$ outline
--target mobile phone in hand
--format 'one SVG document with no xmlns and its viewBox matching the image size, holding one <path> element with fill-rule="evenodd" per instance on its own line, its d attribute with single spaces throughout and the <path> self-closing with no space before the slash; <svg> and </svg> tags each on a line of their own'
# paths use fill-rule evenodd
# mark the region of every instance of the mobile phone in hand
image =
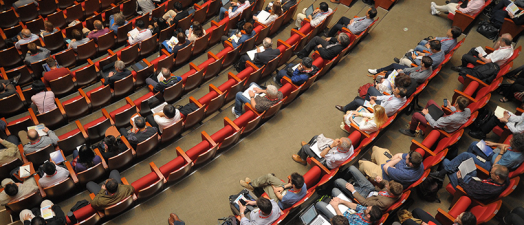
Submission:
<svg viewBox="0 0 524 225">
<path fill-rule="evenodd" d="M 239 201 L 241 204 L 245 206 L 246 205 L 246 201 L 242 199 L 239 199 Z"/>
<path fill-rule="evenodd" d="M 392 156 L 389 152 L 385 151 L 387 152 L 384 152 L 384 155 L 390 159 L 392 158 Z"/>
<path fill-rule="evenodd" d="M 447 99 L 444 99 L 444 107 L 447 107 L 448 103 Z"/>
</svg>

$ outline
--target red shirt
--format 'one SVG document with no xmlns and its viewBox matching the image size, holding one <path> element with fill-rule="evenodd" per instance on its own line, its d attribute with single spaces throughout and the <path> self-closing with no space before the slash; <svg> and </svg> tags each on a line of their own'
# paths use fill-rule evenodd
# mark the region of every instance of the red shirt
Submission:
<svg viewBox="0 0 524 225">
<path fill-rule="evenodd" d="M 55 68 L 57 69 L 52 69 L 49 71 L 44 73 L 43 75 L 46 85 L 49 85 L 49 81 L 51 81 L 67 75 L 70 74 L 69 70 L 66 68 Z"/>
</svg>

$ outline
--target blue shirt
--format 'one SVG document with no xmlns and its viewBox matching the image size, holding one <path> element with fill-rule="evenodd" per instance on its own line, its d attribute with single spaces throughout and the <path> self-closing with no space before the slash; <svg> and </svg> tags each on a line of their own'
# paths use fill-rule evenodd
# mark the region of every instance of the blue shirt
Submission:
<svg viewBox="0 0 524 225">
<path fill-rule="evenodd" d="M 444 37 L 438 37 L 434 39 L 437 40 L 439 40 L 441 43 L 441 50 L 444 51 L 445 54 L 449 53 L 457 44 L 457 40 L 452 38 Z"/>
<path fill-rule="evenodd" d="M 290 207 L 297 202 L 303 198 L 307 193 L 307 187 L 305 183 L 304 184 L 301 189 L 297 192 L 292 192 L 292 190 L 287 190 L 287 193 L 283 196 L 281 201 L 278 202 L 278 204 L 281 209 L 285 209 Z"/>
<path fill-rule="evenodd" d="M 111 15 L 109 19 L 110 19 L 110 24 L 109 22 L 110 27 L 109 28 L 115 32 L 116 35 L 117 33 L 117 31 L 120 26 L 115 24 L 113 26 L 114 20 L 114 15 Z M 124 25 L 127 24 L 127 21 L 125 21 Z"/>
<path fill-rule="evenodd" d="M 437 68 L 444 59 L 445 58 L 445 54 L 442 50 L 438 52 L 430 55 L 429 56 L 433 61 L 432 68 Z M 415 59 L 415 65 L 416 63 L 419 67 L 421 64 L 421 60 L 419 59 Z"/>
<path fill-rule="evenodd" d="M 236 42 L 233 40 L 232 39 L 232 44 L 234 48 L 236 48 L 243 43 L 252 37 L 256 35 L 256 32 L 253 30 L 250 35 L 246 34 L 241 34 L 243 35 L 239 38 L 238 42 Z"/>
<path fill-rule="evenodd" d="M 389 167 L 388 170 L 389 176 L 383 169 L 383 163 L 381 166 L 383 171 L 382 175 L 383 179 L 388 181 L 393 180 L 398 182 L 404 186 L 404 189 L 420 178 L 424 172 L 424 166 L 422 162 L 418 168 L 413 168 L 406 165 L 406 157 L 409 155 L 405 152 L 402 156 L 402 160 L 393 167 Z"/>
<path fill-rule="evenodd" d="M 362 225 L 371 224 L 371 222 L 367 220 L 365 220 L 365 215 L 364 211 L 368 208 L 366 207 L 361 205 L 357 205 L 356 208 L 356 213 L 352 214 L 350 213 L 350 209 L 343 213 L 343 216 L 347 218 L 349 222 L 349 224 L 354 225 Z"/>
<path fill-rule="evenodd" d="M 500 160 L 495 164 L 497 164 L 505 166 L 510 170 L 515 170 L 524 160 L 524 154 L 521 152 L 517 152 L 511 151 L 508 149 L 502 156 Z M 496 157 L 497 157 L 500 152 L 500 148 L 495 148 L 497 149 L 493 150 L 492 158 L 491 162 L 494 162 Z"/>
</svg>

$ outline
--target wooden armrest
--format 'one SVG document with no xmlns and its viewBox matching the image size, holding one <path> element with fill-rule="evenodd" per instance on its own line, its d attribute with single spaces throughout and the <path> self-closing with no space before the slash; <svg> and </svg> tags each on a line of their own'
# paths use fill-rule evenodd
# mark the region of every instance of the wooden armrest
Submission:
<svg viewBox="0 0 524 225">
<path fill-rule="evenodd" d="M 149 164 L 152 172 L 154 172 L 159 178 L 163 180 L 164 183 L 168 182 L 167 181 L 156 165 L 155 166 L 154 162 L 150 162 Z"/>
<path fill-rule="evenodd" d="M 5 69 L 2 67 L 0 67 L 0 72 L 2 76 L 2 77 L 4 80 L 8 80 Z"/>
<path fill-rule="evenodd" d="M 488 171 L 480 166 L 476 164 L 475 165 L 477 169 L 477 171 L 479 171 L 483 173 L 483 174 L 487 176 L 488 175 L 490 174 L 489 171 Z"/>
<path fill-rule="evenodd" d="M 441 106 L 441 108 L 446 115 L 448 115 L 452 113 L 451 109 L 450 109 L 447 107 Z"/>
<path fill-rule="evenodd" d="M 202 131 L 201 136 L 202 136 L 202 140 L 207 140 L 212 146 L 216 146 L 217 145 L 215 141 L 204 131 Z"/>
<path fill-rule="evenodd" d="M 114 121 L 112 119 L 110 115 L 105 108 L 102 108 L 102 113 L 104 116 L 105 117 L 110 120 L 111 124 L 114 125 Z"/>
<path fill-rule="evenodd" d="M 55 98 L 55 102 L 60 111 L 62 115 L 66 115 L 66 113 L 61 103 L 58 98 Z"/>
<path fill-rule="evenodd" d="M 232 120 L 227 117 L 224 117 L 224 126 L 230 125 L 228 126 L 230 126 L 236 131 L 240 130 L 240 129 Z"/>
<path fill-rule="evenodd" d="M 370 134 L 365 133 L 367 132 L 362 132 L 356 124 L 352 123 L 350 124 L 350 128 L 352 128 L 357 131 L 361 133 L 361 134 L 367 138 L 371 137 L 368 135 Z M 351 134 L 351 131 L 350 132 Z"/>
<path fill-rule="evenodd" d="M 195 103 L 193 104 L 197 105 L 198 108 L 202 108 L 203 106 L 201 103 L 192 96 L 189 97 L 189 102 L 191 103 Z"/>
<path fill-rule="evenodd" d="M 194 6 L 195 11 L 196 10 L 203 8 L 198 4 L 194 3 L 193 8 Z"/>
<path fill-rule="evenodd" d="M 37 118 L 35 113 L 34 112 L 32 108 L 28 108 L 28 109 L 30 116 L 30 117 L 33 121 L 35 125 L 40 124 Z"/>
<path fill-rule="evenodd" d="M 223 45 L 224 43 L 224 48 L 229 47 L 233 49 L 235 49 L 230 41 L 226 40 L 227 41 L 224 41 Z"/>
<path fill-rule="evenodd" d="M 25 155 L 24 151 L 23 146 L 24 145 L 20 144 L 18 145 L 18 149 L 22 158 L 23 163 L 25 164 L 29 162 L 26 158 Z"/>
<path fill-rule="evenodd" d="M 105 160 L 100 152 L 98 148 L 94 148 L 96 149 L 94 150 L 97 156 L 98 155 L 101 159 L 101 161 L 103 166 L 107 171 L 108 167 L 105 161 Z"/>
<path fill-rule="evenodd" d="M 189 63 L 190 71 L 192 69 L 198 71 L 202 70 L 192 62 Z"/>
<path fill-rule="evenodd" d="M 346 27 L 344 27 L 343 26 L 342 31 L 350 34 L 354 36 L 358 36 L 354 34 Z"/>
<path fill-rule="evenodd" d="M 454 222 L 455 220 L 455 218 L 448 213 L 443 210 L 444 209 L 438 208 L 438 212 L 437 213 L 436 218 L 440 216 L 438 215 L 441 215 L 440 218 L 443 219 L 447 220 L 447 222 L 441 221 L 439 221 L 445 224 L 448 223 L 450 224 Z"/>
<path fill-rule="evenodd" d="M 215 91 L 218 95 L 222 95 L 224 93 L 217 88 L 217 87 L 212 84 L 211 85 L 210 83 L 209 88 L 210 93 L 211 91 Z"/>
<path fill-rule="evenodd" d="M 134 156 L 136 155 L 136 151 L 134 149 L 128 141 L 124 136 L 120 136 L 120 138 L 124 144 L 125 144 L 127 148 L 131 149 L 133 157 Z"/>
<path fill-rule="evenodd" d="M 80 95 L 85 99 L 88 105 L 92 104 L 91 103 L 90 99 L 88 98 L 86 94 L 83 90 L 84 89 L 79 88 L 78 90 Z"/>
<path fill-rule="evenodd" d="M 125 98 L 125 99 L 127 103 L 134 107 L 135 107 L 135 105 L 133 101 L 128 97 Z"/>
<path fill-rule="evenodd" d="M 256 114 L 257 116 L 261 114 L 259 113 L 252 107 L 250 103 L 245 103 L 244 105 L 244 109 L 245 107 L 246 111 L 249 110 Z"/>
<path fill-rule="evenodd" d="M 233 79 L 237 81 L 237 82 L 241 82 L 243 81 L 231 72 L 228 73 L 228 78 L 231 79 Z"/>
<path fill-rule="evenodd" d="M 417 141 L 414 139 L 412 139 L 412 143 L 425 151 L 431 155 L 431 156 L 435 156 L 436 154 L 431 150 L 425 146 L 421 143 Z M 414 151 L 414 149 L 410 149 L 413 151 Z"/>
<path fill-rule="evenodd" d="M 448 133 L 440 129 L 438 129 L 439 132 L 446 137 L 450 137 L 452 136 Z"/>
<path fill-rule="evenodd" d="M 65 161 L 64 163 L 69 172 L 72 179 L 74 183 L 78 183 L 79 181 L 76 174 L 71 165 L 69 161 Z"/>
<path fill-rule="evenodd" d="M 490 53 L 494 52 L 495 50 L 495 49 L 489 46 L 485 46 L 485 52 L 489 54 Z"/>
<path fill-rule="evenodd" d="M 304 18 L 303 22 L 304 21 L 305 21 L 309 23 L 310 23 L 310 19 L 308 18 Z"/>
<path fill-rule="evenodd" d="M 148 85 L 147 87 L 152 93 L 154 89 L 154 87 L 152 85 Z"/>
<path fill-rule="evenodd" d="M 319 167 L 325 174 L 329 174 L 331 171 L 321 163 L 315 158 L 314 157 L 310 157 L 312 164 L 313 164 Z"/>
<path fill-rule="evenodd" d="M 166 50 L 167 49 L 162 48 L 161 51 L 164 55 L 168 56 L 172 54 L 170 53 Z"/>
<path fill-rule="evenodd" d="M 460 95 L 466 98 L 470 101 L 470 104 L 473 103 L 478 101 L 476 100 L 472 97 L 468 95 L 463 92 L 456 89 L 455 88 L 455 93 L 458 95 Z M 447 111 L 448 109 L 450 113 L 447 114 L 450 114 L 451 112 L 451 110 L 447 107 L 443 107 L 446 108 L 447 108 Z"/>
<path fill-rule="evenodd" d="M 214 58 L 215 60 L 219 60 L 220 58 L 213 53 L 212 52 L 208 52 L 208 60 L 210 58 Z"/>
<path fill-rule="evenodd" d="M 101 78 L 100 80 L 103 85 L 104 85 L 105 81 L 105 78 Z"/>
<path fill-rule="evenodd" d="M 112 56 L 116 54 L 110 49 L 107 50 L 109 54 L 110 55 Z"/>
<path fill-rule="evenodd" d="M 124 185 L 129 185 L 129 183 L 125 177 L 121 177 L 121 180 Z"/>
<path fill-rule="evenodd" d="M 84 128 L 82 124 L 81 124 L 79 120 L 76 120 L 75 123 L 85 139 L 88 139 L 88 137 L 87 133 Z"/>
<path fill-rule="evenodd" d="M 90 193 L 89 196 L 91 199 L 92 200 L 97 196 L 93 193 Z"/>
<path fill-rule="evenodd" d="M 470 82 L 475 81 L 479 83 L 480 85 L 485 87 L 489 86 L 489 85 L 479 79 L 468 74 L 467 73 L 466 78 L 464 82 L 465 84 L 469 84 Z"/>
<path fill-rule="evenodd" d="M 36 183 L 38 187 L 40 193 L 43 198 L 47 197 L 46 196 L 46 194 L 44 190 L 40 185 L 39 182 L 40 176 L 37 174 L 35 174 L 34 177 Z"/>
<path fill-rule="evenodd" d="M 2 31 L 0 31 L 0 35 L 5 41 L 7 38 L 4 32 Z"/>
<path fill-rule="evenodd" d="M 263 28 L 268 27 L 266 26 L 265 25 L 260 23 L 261 22 L 255 21 L 255 24 L 253 24 L 253 27 L 263 26 Z"/>
<path fill-rule="evenodd" d="M 89 65 L 94 65 L 94 62 L 92 60 L 88 58 L 87 61 Z"/>
<path fill-rule="evenodd" d="M 477 60 L 476 63 L 479 64 L 487 64 L 485 62 L 481 60 Z"/>
<path fill-rule="evenodd" d="M 180 147 L 176 147 L 177 155 L 182 157 L 187 163 L 192 163 L 192 161 L 187 155 Z"/>
<path fill-rule="evenodd" d="M 291 35 L 296 34 L 302 37 L 302 38 L 306 37 L 306 35 L 299 31 L 295 29 L 292 29 L 291 31 Z"/>
<path fill-rule="evenodd" d="M 280 39 L 278 39 L 277 42 L 277 46 L 281 46 L 282 45 L 286 46 L 286 50 L 288 48 L 291 48 L 291 45 L 290 45 L 284 41 Z"/>
<path fill-rule="evenodd" d="M 220 24 L 217 22 L 213 20 L 210 22 L 212 26 L 216 26 L 217 28 L 220 27 Z"/>
<path fill-rule="evenodd" d="M 144 58 L 145 59 L 142 59 L 145 64 L 146 62 L 146 65 L 151 66 L 152 65 L 148 60 Z"/>
<path fill-rule="evenodd" d="M 6 128 L 4 131 L 8 137 L 9 136 L 11 135 L 11 134 L 7 127 Z M 0 118 L 3 122 L 4 121 L 5 124 L 7 125 L 8 124 L 6 120 L 4 119 L 6 118 L 1 117 L 3 118 Z"/>
<path fill-rule="evenodd" d="M 18 95 L 22 102 L 25 102 L 26 100 L 21 89 L 19 85 L 18 85 L 16 86 L 15 87 L 16 91 Z"/>
<path fill-rule="evenodd" d="M 253 68 L 254 71 L 256 71 L 260 68 L 257 66 L 252 62 L 248 60 L 247 62 L 246 60 L 246 68 L 249 67 Z"/>
<path fill-rule="evenodd" d="M 517 107 L 516 110 L 515 115 L 520 115 L 524 113 L 524 109 Z"/>
</svg>

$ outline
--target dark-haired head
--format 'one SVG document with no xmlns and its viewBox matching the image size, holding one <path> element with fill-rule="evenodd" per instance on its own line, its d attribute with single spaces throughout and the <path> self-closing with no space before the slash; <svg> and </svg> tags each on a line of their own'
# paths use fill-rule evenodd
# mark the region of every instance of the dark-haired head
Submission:
<svg viewBox="0 0 524 225">
<path fill-rule="evenodd" d="M 272 209 L 272 205 L 270 200 L 266 198 L 258 198 L 256 201 L 256 203 L 259 208 L 263 213 L 263 214 L 268 215 L 271 213 Z"/>
<path fill-rule="evenodd" d="M 143 29 L 145 29 L 145 25 L 144 21 L 140 20 L 137 20 L 135 23 L 136 27 L 137 27 L 142 30 Z"/>
<path fill-rule="evenodd" d="M 377 13 L 377 9 L 375 7 L 371 7 L 368 12 L 369 19 L 370 18 L 372 19 L 376 17 Z"/>
<path fill-rule="evenodd" d="M 93 166 L 94 163 L 93 160 L 95 157 L 95 153 L 89 148 L 85 145 L 82 145 L 79 150 L 78 163 L 81 163 L 87 165 L 87 167 L 89 167 Z"/>
<path fill-rule="evenodd" d="M 462 33 L 462 29 L 456 26 L 453 26 L 450 30 L 453 40 L 454 39 L 458 38 Z"/>
<path fill-rule="evenodd" d="M 43 164 L 43 169 L 44 173 L 50 176 L 55 174 L 56 170 L 56 165 L 52 162 L 48 161 Z"/>
<path fill-rule="evenodd" d="M 105 186 L 107 191 L 112 194 L 113 193 L 115 193 L 118 189 L 118 185 L 119 185 L 117 181 L 115 179 L 109 178 L 111 179 L 106 180 Z"/>
<path fill-rule="evenodd" d="M 14 183 L 9 183 L 11 184 L 7 184 L 4 188 L 4 192 L 8 195 L 12 197 L 17 195 L 18 191 L 18 186 Z"/>
<path fill-rule="evenodd" d="M 297 173 L 293 173 L 292 175 L 291 173 L 291 182 L 295 189 L 300 189 L 302 188 L 304 184 L 304 180 L 303 176 Z"/>
<path fill-rule="evenodd" d="M 321 2 L 319 5 L 319 9 L 323 12 L 327 12 L 329 11 L 329 7 L 327 3 L 325 2 Z"/>
</svg>

